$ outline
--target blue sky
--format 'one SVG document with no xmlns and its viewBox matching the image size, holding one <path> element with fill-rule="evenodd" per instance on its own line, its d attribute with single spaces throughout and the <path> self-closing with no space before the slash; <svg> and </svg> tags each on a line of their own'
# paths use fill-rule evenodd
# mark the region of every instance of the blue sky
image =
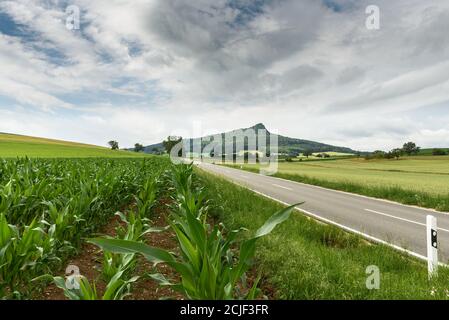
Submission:
<svg viewBox="0 0 449 320">
<path fill-rule="evenodd" d="M 438 0 L 357 1 L 353 0 L 196 0 L 186 1 L 164 0 L 108 1 L 4 0 L 0 5 L 0 131 L 79 141 L 103 145 L 113 138 L 123 146 L 130 146 L 137 142 L 148 144 L 158 142 L 169 134 L 194 135 L 193 128 L 200 125 L 204 134 L 244 127 L 263 121 L 269 129 L 290 136 L 341 145 L 363 150 L 390 149 L 410 139 L 425 147 L 449 147 L 449 36 L 449 2 Z M 380 30 L 367 30 L 365 7 L 375 3 L 380 9 Z M 80 11 L 80 30 L 66 29 L 66 8 L 74 4 Z"/>
</svg>

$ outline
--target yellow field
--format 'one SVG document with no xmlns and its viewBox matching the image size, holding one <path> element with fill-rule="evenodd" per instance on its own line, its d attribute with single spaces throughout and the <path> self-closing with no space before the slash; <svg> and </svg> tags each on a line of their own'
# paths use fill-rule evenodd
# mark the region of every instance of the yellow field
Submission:
<svg viewBox="0 0 449 320">
<path fill-rule="evenodd" d="M 371 186 L 398 187 L 403 189 L 424 192 L 432 194 L 447 195 L 449 192 L 449 156 L 423 156 L 419 157 L 407 157 L 400 160 L 379 160 L 347 159 L 327 161 L 287 162 L 279 162 L 279 173 L 305 176 L 322 180 L 345 183 L 353 183 Z M 257 165 L 244 165 L 246 166 L 255 169 Z"/>
</svg>

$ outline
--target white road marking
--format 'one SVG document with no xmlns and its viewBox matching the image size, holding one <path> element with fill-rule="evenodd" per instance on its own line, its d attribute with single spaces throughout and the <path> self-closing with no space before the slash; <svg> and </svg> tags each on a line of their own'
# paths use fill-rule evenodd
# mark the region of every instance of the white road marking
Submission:
<svg viewBox="0 0 449 320">
<path fill-rule="evenodd" d="M 395 216 L 377 211 L 369 209 L 365 209 L 366 211 L 377 214 L 400 220 L 418 225 L 425 226 L 426 226 L 426 224 L 403 218 Z M 441 228 L 438 228 L 438 230 L 449 232 L 449 230 Z"/>
<path fill-rule="evenodd" d="M 246 179 L 249 178 L 248 176 L 244 175 L 240 175 L 240 177 L 242 177 Z"/>
<path fill-rule="evenodd" d="M 449 215 L 449 212 L 442 211 L 438 211 L 434 209 L 429 208 L 425 208 L 414 205 L 408 205 L 400 203 L 395 201 L 379 198 L 372 197 L 354 193 L 344 191 L 340 190 L 331 189 L 315 185 L 308 184 L 286 179 L 273 176 L 268 176 L 270 178 L 276 179 L 288 183 L 292 183 L 307 187 L 310 187 L 325 190 L 323 191 L 328 191 L 345 194 L 351 196 L 363 198 L 371 200 L 374 200 L 392 204 L 405 207 L 417 209 L 435 213 L 438 214 L 445 214 Z M 259 174 L 257 173 L 249 172 L 250 175 L 255 175 L 264 177 L 268 177 L 265 175 Z M 228 171 L 228 173 L 238 171 L 242 171 L 238 169 L 231 169 L 234 171 Z M 220 167 L 220 165 L 212 165 L 216 166 Z"/>
<path fill-rule="evenodd" d="M 386 245 L 400 251 L 420 259 L 427 261 L 427 257 L 410 250 L 401 247 L 370 235 L 366 233 L 354 229 L 333 221 L 329 219 L 325 218 L 299 207 L 295 207 L 296 211 L 302 212 L 309 216 L 313 218 L 332 225 L 339 227 L 344 230 L 361 236 L 371 241 Z M 255 193 L 272 200 L 287 206 L 290 206 L 290 204 L 261 192 L 239 183 L 231 180 L 235 184 L 248 189 Z M 441 262 L 438 262 L 440 266 L 448 267 L 448 265 Z M 280 180 L 284 179 L 278 178 Z M 288 181 L 287 179 L 283 181 Z"/>
<path fill-rule="evenodd" d="M 293 191 L 293 189 L 283 186 L 275 184 L 272 184 L 273 186 L 284 189 L 291 191 Z"/>
<path fill-rule="evenodd" d="M 400 251 L 420 259 L 427 261 L 427 257 L 410 250 L 403 248 L 399 246 L 377 238 L 365 233 L 346 226 L 335 222 L 326 218 L 320 216 L 304 209 L 299 207 L 295 207 L 295 209 L 317 220 L 339 227 L 344 230 L 361 236 L 371 241 L 386 245 Z M 247 188 L 255 193 L 277 202 L 287 206 L 291 205 L 281 200 L 275 198 L 253 189 Z M 446 267 L 449 265 L 447 265 L 439 261 L 439 265 Z M 246 186 L 240 185 L 244 188 Z"/>
</svg>

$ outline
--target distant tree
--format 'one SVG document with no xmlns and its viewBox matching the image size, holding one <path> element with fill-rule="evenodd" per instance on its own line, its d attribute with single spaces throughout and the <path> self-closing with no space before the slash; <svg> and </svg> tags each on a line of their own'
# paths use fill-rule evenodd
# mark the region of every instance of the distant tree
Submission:
<svg viewBox="0 0 449 320">
<path fill-rule="evenodd" d="M 420 150 L 420 146 L 419 148 L 414 142 L 408 142 L 403 145 L 403 149 L 404 153 L 405 153 L 409 156 L 413 154 L 417 154 Z"/>
<path fill-rule="evenodd" d="M 311 150 L 304 150 L 303 152 L 303 156 L 305 156 L 307 158 L 313 154 Z"/>
<path fill-rule="evenodd" d="M 398 160 L 403 154 L 404 153 L 403 149 L 397 148 L 396 148 L 392 150 L 387 154 L 387 158 L 394 158 Z"/>
<path fill-rule="evenodd" d="M 375 150 L 374 152 L 367 157 L 365 158 L 372 159 L 376 159 L 389 158 L 388 153 L 384 152 L 386 151 L 379 150 Z"/>
<path fill-rule="evenodd" d="M 321 158 L 330 158 L 330 155 L 326 153 L 322 152 L 324 153 L 320 153 L 316 155 L 316 157 Z"/>
<path fill-rule="evenodd" d="M 140 152 L 144 151 L 144 146 L 142 144 L 138 143 L 136 143 L 134 149 L 135 152 Z"/>
<path fill-rule="evenodd" d="M 436 148 L 434 150 L 433 148 L 432 155 L 437 156 L 447 155 L 448 154 L 445 150 Z"/>
<path fill-rule="evenodd" d="M 182 141 L 182 137 L 170 136 L 168 136 L 166 140 L 163 141 L 163 145 L 167 153 L 170 154 L 173 147 L 175 146 Z"/>
<path fill-rule="evenodd" d="M 113 150 L 117 150 L 119 149 L 119 145 L 117 141 L 113 140 L 112 140 L 108 142 L 108 144 L 111 148 Z"/>
</svg>

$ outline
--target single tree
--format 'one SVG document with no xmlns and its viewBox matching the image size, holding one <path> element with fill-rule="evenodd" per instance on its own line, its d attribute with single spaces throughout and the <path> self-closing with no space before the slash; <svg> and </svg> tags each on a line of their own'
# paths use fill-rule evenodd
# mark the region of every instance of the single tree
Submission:
<svg viewBox="0 0 449 320">
<path fill-rule="evenodd" d="M 413 154 L 417 154 L 419 152 L 420 148 L 413 142 L 408 142 L 403 145 L 403 149 L 404 153 L 405 153 L 409 156 Z"/>
<path fill-rule="evenodd" d="M 135 146 L 134 151 L 136 152 L 140 152 L 144 151 L 144 146 L 142 144 L 138 143 L 136 143 Z"/>
<path fill-rule="evenodd" d="M 170 154 L 173 147 L 175 146 L 182 141 L 182 137 L 173 136 L 169 136 L 166 141 L 165 139 L 163 142 L 163 145 L 167 153 Z"/>
<path fill-rule="evenodd" d="M 113 140 L 109 141 L 108 143 L 112 150 L 117 150 L 119 149 L 119 145 L 117 141 Z"/>
<path fill-rule="evenodd" d="M 313 154 L 311 150 L 304 150 L 303 152 L 303 156 L 305 156 L 307 158 Z"/>
</svg>

